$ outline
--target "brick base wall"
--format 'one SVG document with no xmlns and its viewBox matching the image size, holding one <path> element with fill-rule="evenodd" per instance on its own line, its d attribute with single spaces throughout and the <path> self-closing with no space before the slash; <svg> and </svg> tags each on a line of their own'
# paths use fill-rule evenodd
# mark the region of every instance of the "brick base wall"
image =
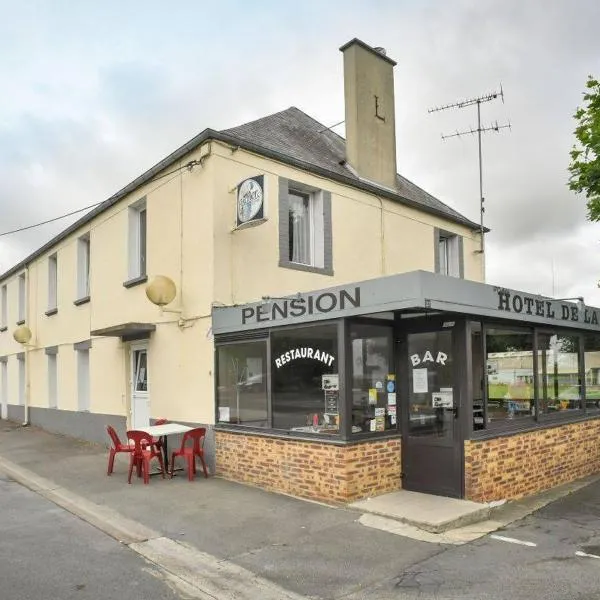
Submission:
<svg viewBox="0 0 600 600">
<path fill-rule="evenodd" d="M 400 474 L 401 470 L 400 439 L 379 440 L 343 446 L 309 441 L 283 439 L 238 433 L 215 431 L 216 455 L 216 473 L 224 478 L 256 485 L 266 489 L 331 503 L 343 503 L 400 489 L 401 485 Z"/>
<path fill-rule="evenodd" d="M 488 440 L 473 440 L 465 442 L 465 497 L 470 500 L 481 502 L 505 499 L 518 499 L 586 476 L 600 471 L 600 419 L 565 425 Z"/>
</svg>

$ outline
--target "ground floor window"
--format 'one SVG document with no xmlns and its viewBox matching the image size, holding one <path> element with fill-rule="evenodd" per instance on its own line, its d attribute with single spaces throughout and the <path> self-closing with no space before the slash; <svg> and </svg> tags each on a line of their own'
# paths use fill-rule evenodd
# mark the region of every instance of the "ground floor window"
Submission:
<svg viewBox="0 0 600 600">
<path fill-rule="evenodd" d="M 477 322 L 471 322 L 473 413 L 473 429 L 487 429 L 501 426 L 510 422 L 542 419 L 553 416 L 575 414 L 579 411 L 600 411 L 600 335 L 575 332 L 558 329 L 488 325 Z"/>
<path fill-rule="evenodd" d="M 346 437 L 352 434 L 372 434 L 398 429 L 399 419 L 393 349 L 393 325 L 356 319 L 273 329 L 259 339 L 224 341 L 217 340 L 216 372 L 217 422 L 259 427 L 298 433 L 311 433 Z"/>
<path fill-rule="evenodd" d="M 395 370 L 392 356 L 393 342 L 392 331 L 390 327 L 376 325 L 352 323 L 350 327 L 352 366 L 352 433 L 383 431 L 397 428 L 398 419 Z"/>
<path fill-rule="evenodd" d="M 340 427 L 339 402 L 339 385 L 338 326 L 334 324 L 276 331 L 271 333 L 272 398 L 273 428 L 280 429 L 324 433 L 338 433 Z"/>
<path fill-rule="evenodd" d="M 582 408 L 582 389 L 580 377 L 580 336 L 555 333 L 538 333 L 538 386 L 539 408 L 541 413 L 550 414 L 560 411 L 578 410 Z"/>
<path fill-rule="evenodd" d="M 487 377 L 487 417 L 489 423 L 500 421 L 527 418 L 532 416 L 535 410 L 534 399 L 533 331 L 526 328 L 487 328 L 485 337 Z"/>
<path fill-rule="evenodd" d="M 235 343 L 218 347 L 217 354 L 217 386 L 218 422 L 233 423 L 262 427 L 269 427 L 267 397 L 267 344 L 266 340 L 249 342 Z"/>
</svg>

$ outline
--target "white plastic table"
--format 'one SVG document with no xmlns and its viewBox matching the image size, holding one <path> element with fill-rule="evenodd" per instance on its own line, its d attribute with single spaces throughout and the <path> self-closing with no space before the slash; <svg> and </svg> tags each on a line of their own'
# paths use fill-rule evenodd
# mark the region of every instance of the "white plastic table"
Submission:
<svg viewBox="0 0 600 600">
<path fill-rule="evenodd" d="M 165 468 L 168 472 L 168 453 L 167 436 L 170 435 L 184 433 L 194 428 L 178 423 L 168 423 L 166 424 L 149 426 L 139 429 L 153 437 L 162 437 L 162 443 Z"/>
</svg>

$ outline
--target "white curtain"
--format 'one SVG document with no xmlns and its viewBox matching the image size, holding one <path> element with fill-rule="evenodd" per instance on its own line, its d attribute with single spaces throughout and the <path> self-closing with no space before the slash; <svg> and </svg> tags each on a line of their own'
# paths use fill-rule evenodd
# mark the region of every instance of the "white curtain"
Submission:
<svg viewBox="0 0 600 600">
<path fill-rule="evenodd" d="M 310 251 L 310 220 L 309 197 L 291 194 L 289 194 L 290 241 L 290 261 L 303 264 L 310 264 L 311 260 Z"/>
</svg>

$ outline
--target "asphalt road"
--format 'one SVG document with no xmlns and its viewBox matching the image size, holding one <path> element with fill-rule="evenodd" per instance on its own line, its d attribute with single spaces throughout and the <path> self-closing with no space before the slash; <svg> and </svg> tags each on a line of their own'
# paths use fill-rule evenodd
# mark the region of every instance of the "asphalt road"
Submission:
<svg viewBox="0 0 600 600">
<path fill-rule="evenodd" d="M 476 541 L 462 546 L 449 547 L 434 556 L 402 568 L 393 579 L 380 586 L 349 596 L 343 600 L 414 600 L 591 600 L 600 600 L 600 481 L 556 501 L 526 518 Z"/>
<path fill-rule="evenodd" d="M 0 474 L 0 599 L 5 600 L 139 600 L 174 600 L 180 598 L 170 587 L 162 571 L 144 560 L 127 547 L 59 507 Z"/>
</svg>

